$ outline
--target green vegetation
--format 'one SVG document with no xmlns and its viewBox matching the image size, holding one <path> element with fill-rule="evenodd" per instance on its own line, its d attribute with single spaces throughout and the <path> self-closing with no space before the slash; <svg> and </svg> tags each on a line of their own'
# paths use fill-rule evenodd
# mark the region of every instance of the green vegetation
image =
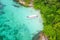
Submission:
<svg viewBox="0 0 60 40">
<path fill-rule="evenodd" d="M 24 0 L 28 5 L 30 2 L 30 0 Z"/>
<path fill-rule="evenodd" d="M 44 23 L 42 24 L 44 24 L 44 28 L 43 32 L 49 37 L 49 40 L 60 40 L 60 0 L 34 0 L 34 7 L 35 9 L 39 9 L 41 11 L 41 15 L 42 15 Z"/>
</svg>

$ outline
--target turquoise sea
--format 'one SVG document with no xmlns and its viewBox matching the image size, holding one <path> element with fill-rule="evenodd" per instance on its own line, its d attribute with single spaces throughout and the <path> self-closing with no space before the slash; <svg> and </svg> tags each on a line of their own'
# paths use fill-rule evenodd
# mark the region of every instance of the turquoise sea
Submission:
<svg viewBox="0 0 60 40">
<path fill-rule="evenodd" d="M 37 34 L 38 33 L 43 30 L 43 22 L 41 16 L 40 11 L 35 9 L 31 7 L 25 7 L 17 3 L 12 0 L 0 0 L 0 40 L 32 40 L 33 36 Z M 31 15 L 38 15 L 38 17 L 34 18 L 29 18 L 26 16 L 30 16 Z"/>
</svg>

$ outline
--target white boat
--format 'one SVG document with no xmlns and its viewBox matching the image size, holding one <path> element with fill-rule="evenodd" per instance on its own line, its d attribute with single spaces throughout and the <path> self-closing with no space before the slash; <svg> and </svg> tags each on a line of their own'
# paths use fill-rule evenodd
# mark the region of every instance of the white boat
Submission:
<svg viewBox="0 0 60 40">
<path fill-rule="evenodd" d="M 26 17 L 30 18 L 35 18 L 39 16 L 37 15 L 31 15 Z"/>
</svg>

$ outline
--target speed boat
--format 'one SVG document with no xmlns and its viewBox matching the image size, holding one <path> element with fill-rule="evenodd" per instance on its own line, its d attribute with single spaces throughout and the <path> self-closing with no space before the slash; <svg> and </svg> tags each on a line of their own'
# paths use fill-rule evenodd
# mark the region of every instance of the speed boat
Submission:
<svg viewBox="0 0 60 40">
<path fill-rule="evenodd" d="M 37 15 L 31 15 L 26 17 L 30 18 L 35 18 L 39 16 Z"/>
</svg>

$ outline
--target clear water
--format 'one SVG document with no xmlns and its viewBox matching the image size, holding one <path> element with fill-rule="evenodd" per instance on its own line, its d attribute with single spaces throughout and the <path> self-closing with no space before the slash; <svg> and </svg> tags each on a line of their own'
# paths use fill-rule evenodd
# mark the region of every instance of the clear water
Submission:
<svg viewBox="0 0 60 40">
<path fill-rule="evenodd" d="M 43 30 L 43 24 L 41 16 L 39 11 L 34 9 L 34 8 L 29 7 L 25 7 L 19 4 L 14 2 L 13 0 L 0 0 L 1 1 L 0 4 L 0 39 L 3 40 L 1 39 L 8 40 L 32 40 L 32 37 L 39 32 Z M 38 15 L 38 17 L 34 18 L 28 18 L 26 17 L 30 15 Z"/>
</svg>

